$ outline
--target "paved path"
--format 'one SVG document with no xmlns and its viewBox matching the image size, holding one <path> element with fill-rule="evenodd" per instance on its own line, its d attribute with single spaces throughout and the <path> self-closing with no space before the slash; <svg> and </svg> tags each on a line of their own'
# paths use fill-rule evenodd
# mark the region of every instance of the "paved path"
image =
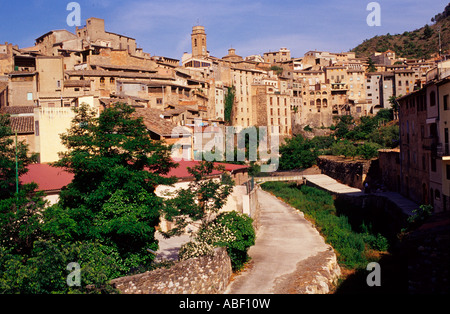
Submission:
<svg viewBox="0 0 450 314">
<path fill-rule="evenodd" d="M 359 195 L 363 195 L 363 193 L 360 189 L 354 188 L 344 184 L 340 183 L 336 180 L 326 175 L 322 174 L 318 174 L 316 175 L 305 175 L 304 178 L 307 181 L 324 189 L 332 193 L 337 194 L 354 194 L 355 196 Z"/>
<path fill-rule="evenodd" d="M 225 294 L 266 294 L 277 293 L 277 286 L 283 278 L 296 271 L 298 262 L 305 260 L 329 249 L 330 248 L 310 222 L 306 220 L 300 212 L 292 208 L 265 191 L 258 189 L 258 200 L 261 206 L 260 219 L 260 227 L 257 236 L 255 245 L 249 249 L 249 254 L 252 259 L 249 267 L 235 278 L 226 289 Z"/>
<path fill-rule="evenodd" d="M 180 236 L 176 236 L 166 239 L 158 232 L 156 232 L 155 237 L 159 242 L 159 248 L 157 254 L 156 260 L 159 261 L 165 260 L 178 261 L 178 252 L 181 246 L 186 243 L 190 241 L 190 236 L 186 234 Z"/>
</svg>

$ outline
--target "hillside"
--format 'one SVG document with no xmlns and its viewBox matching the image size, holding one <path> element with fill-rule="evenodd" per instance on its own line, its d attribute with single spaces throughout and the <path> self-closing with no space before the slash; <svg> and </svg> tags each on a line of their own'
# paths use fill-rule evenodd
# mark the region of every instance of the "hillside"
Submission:
<svg viewBox="0 0 450 314">
<path fill-rule="evenodd" d="M 412 31 L 405 31 L 404 33 L 394 35 L 388 34 L 380 36 L 376 36 L 367 40 L 350 51 L 356 52 L 357 57 L 367 57 L 376 52 L 383 52 L 389 49 L 395 51 L 398 57 L 402 57 L 410 59 L 419 59 L 423 58 L 428 59 L 439 52 L 439 27 L 441 31 L 441 41 L 442 53 L 450 53 L 450 2 L 443 12 L 438 14 L 431 19 L 432 24 Z"/>
</svg>

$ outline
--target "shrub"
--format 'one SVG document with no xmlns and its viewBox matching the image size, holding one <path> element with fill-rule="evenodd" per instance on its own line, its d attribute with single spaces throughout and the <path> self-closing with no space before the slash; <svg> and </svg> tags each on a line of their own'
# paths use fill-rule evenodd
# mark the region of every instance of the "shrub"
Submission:
<svg viewBox="0 0 450 314">
<path fill-rule="evenodd" d="M 367 160 L 371 159 L 378 156 L 378 149 L 382 148 L 379 145 L 375 143 L 371 143 L 367 142 L 360 146 L 357 150 L 357 154 L 361 156 L 363 158 Z"/>
<path fill-rule="evenodd" d="M 233 271 L 240 270 L 249 259 L 248 250 L 255 242 L 255 232 L 252 224 L 253 220 L 246 215 L 233 211 L 219 214 L 215 220 L 201 227 L 197 232 L 193 240 L 182 246 L 179 252 L 180 261 L 201 256 L 212 255 L 215 247 L 226 247 L 231 260 Z"/>
<path fill-rule="evenodd" d="M 232 212 L 222 213 L 216 218 L 216 222 L 227 227 L 235 237 L 235 239 L 221 245 L 227 247 L 227 251 L 231 259 L 233 270 L 236 271 L 242 269 L 245 263 L 249 261 L 248 249 L 255 244 L 256 234 L 253 225 L 253 219 L 246 215 L 233 211 Z"/>
</svg>

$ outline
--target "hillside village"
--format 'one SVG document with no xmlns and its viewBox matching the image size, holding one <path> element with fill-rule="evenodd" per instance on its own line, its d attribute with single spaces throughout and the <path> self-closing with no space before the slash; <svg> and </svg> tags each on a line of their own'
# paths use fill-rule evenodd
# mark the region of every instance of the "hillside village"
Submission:
<svg viewBox="0 0 450 314">
<path fill-rule="evenodd" d="M 214 149 L 225 152 L 224 132 L 228 126 L 240 131 L 250 127 L 263 128 L 282 145 L 297 137 L 331 134 L 340 118 L 350 116 L 354 119 L 376 116 L 386 108 L 394 112 L 390 126 L 398 126 L 400 136 L 394 148 L 374 150 L 378 158 L 367 158 L 366 162 L 377 159 L 378 174 L 384 189 L 418 205 L 430 204 L 434 213 L 448 214 L 450 207 L 450 139 L 449 135 L 450 51 L 437 51 L 428 58 L 409 59 L 401 57 L 389 48 L 360 57 L 356 52 L 307 51 L 303 56 L 293 56 L 287 46 L 258 55 L 242 56 L 232 47 L 224 57 L 216 56 L 208 50 L 206 28 L 196 24 L 191 30 L 191 51 L 183 54 L 180 59 L 151 55 L 141 49 L 135 39 L 108 31 L 107 20 L 93 17 L 73 32 L 66 30 L 52 30 L 35 39 L 35 46 L 22 48 L 12 43 L 0 44 L 0 116 L 8 115 L 12 132 L 29 146 L 29 153 L 37 153 L 37 163 L 29 163 L 27 172 L 21 177 L 22 183 L 38 182 L 40 191 L 44 191 L 51 206 L 57 204 L 61 190 L 73 180 L 75 175 L 53 165 L 67 149 L 59 136 L 71 128 L 75 114 L 74 109 L 86 104 L 98 115 L 117 103 L 124 103 L 134 108 L 133 117 L 141 118 L 151 138 L 169 145 L 176 144 L 171 157 L 180 159 L 181 167 L 172 169 L 165 174 L 179 179 L 174 188 L 162 185 L 155 189 L 158 196 L 172 192 L 178 187 L 189 188 L 193 179 L 188 167 L 196 167 L 204 152 L 211 152 L 210 139 L 215 143 Z M 258 190 L 246 164 L 225 164 L 224 169 L 236 183 L 225 209 L 255 216 Z M 367 172 L 359 177 L 358 196 L 372 197 L 361 189 Z M 171 231 L 172 223 L 161 218 L 160 231 Z M 229 268 L 223 278 L 210 280 L 224 280 L 219 291 L 223 292 L 231 274 Z M 217 169 L 208 174 L 216 179 L 222 176 Z M 220 264 L 228 257 L 220 251 Z M 335 173 L 343 169 L 336 166 Z"/>
<path fill-rule="evenodd" d="M 447 77 L 450 66 L 445 54 L 435 54 L 428 60 L 399 58 L 393 50 L 373 53 L 370 57 L 359 58 L 352 52 L 309 51 L 301 57 L 292 57 L 289 49 L 285 47 L 259 55 L 240 56 L 238 51 L 230 47 L 227 56 L 217 57 L 208 51 L 206 29 L 198 24 L 191 29 L 192 51 L 184 53 L 180 60 L 159 56 L 152 56 L 141 49 L 134 38 L 108 32 L 105 21 L 99 18 L 89 18 L 84 27 L 77 27 L 75 33 L 65 30 L 52 30 L 36 39 L 34 47 L 20 48 L 10 42 L 0 46 L 0 112 L 11 115 L 12 130 L 29 145 L 30 151 L 38 153 L 40 164 L 58 161 L 58 153 L 67 150 L 61 143 L 59 135 L 68 129 L 74 116 L 73 108 L 86 103 L 99 112 L 116 102 L 126 103 L 136 108 L 136 115 L 142 118 L 152 138 L 174 144 L 182 133 L 183 137 L 177 156 L 188 160 L 199 159 L 205 148 L 195 137 L 194 128 L 208 129 L 210 140 L 219 135 L 225 126 L 234 126 L 238 130 L 250 127 L 267 127 L 268 135 L 278 135 L 281 143 L 306 129 L 324 129 L 332 127 L 336 117 L 350 115 L 355 118 L 375 115 L 382 109 L 392 109 L 394 99 L 416 93 L 431 82 Z M 219 150 L 224 151 L 224 140 L 215 140 Z M 412 196 L 422 195 L 417 201 L 429 198 L 421 192 Z"/>
<path fill-rule="evenodd" d="M 251 126 L 267 126 L 270 134 L 277 132 L 282 140 L 290 137 L 306 126 L 327 128 L 333 124 L 333 116 L 350 115 L 355 117 L 375 115 L 381 108 L 391 108 L 390 98 L 408 94 L 422 87 L 429 79 L 430 70 L 435 69 L 438 58 L 427 60 L 408 60 L 399 58 L 390 50 L 372 55 L 369 69 L 369 58 L 356 58 L 353 52 L 340 52 L 310 51 L 300 58 L 293 57 L 287 47 L 278 51 L 243 57 L 231 47 L 227 56 L 216 57 L 208 52 L 206 30 L 201 25 L 192 28 L 192 52 L 184 54 L 180 60 L 151 55 L 138 48 L 135 39 L 108 32 L 103 19 L 89 18 L 84 27 L 77 28 L 75 34 L 65 30 L 52 30 L 36 39 L 35 46 L 22 49 L 8 42 L 0 46 L 0 111 L 13 115 L 13 128 L 30 146 L 31 151 L 39 153 L 41 163 L 56 161 L 58 152 L 65 148 L 55 144 L 58 140 L 57 135 L 68 127 L 72 115 L 71 108 L 87 103 L 100 111 L 114 102 L 126 102 L 139 110 L 155 140 L 170 138 L 170 129 L 178 125 L 193 129 L 194 122 L 217 127 L 228 125 L 244 128 Z M 232 112 L 226 116 L 226 97 L 229 92 L 234 92 Z M 197 154 L 187 142 L 188 155 L 192 158 Z"/>
</svg>

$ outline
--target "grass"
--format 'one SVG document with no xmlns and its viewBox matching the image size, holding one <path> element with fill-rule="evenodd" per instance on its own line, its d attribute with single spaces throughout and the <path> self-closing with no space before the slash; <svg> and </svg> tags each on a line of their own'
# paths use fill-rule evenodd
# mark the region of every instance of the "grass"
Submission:
<svg viewBox="0 0 450 314">
<path fill-rule="evenodd" d="M 302 211 L 307 219 L 312 221 L 327 243 L 331 245 L 335 250 L 340 265 L 345 268 L 350 269 L 361 269 L 366 267 L 368 263 L 379 260 L 377 252 L 388 250 L 387 240 L 383 236 L 371 234 L 367 228 L 358 228 L 367 231 L 361 232 L 354 231 L 346 216 L 340 216 L 336 214 L 336 210 L 332 196 L 326 192 L 315 188 L 282 182 L 267 182 L 261 185 L 262 188 L 280 198 L 293 207 Z"/>
</svg>

